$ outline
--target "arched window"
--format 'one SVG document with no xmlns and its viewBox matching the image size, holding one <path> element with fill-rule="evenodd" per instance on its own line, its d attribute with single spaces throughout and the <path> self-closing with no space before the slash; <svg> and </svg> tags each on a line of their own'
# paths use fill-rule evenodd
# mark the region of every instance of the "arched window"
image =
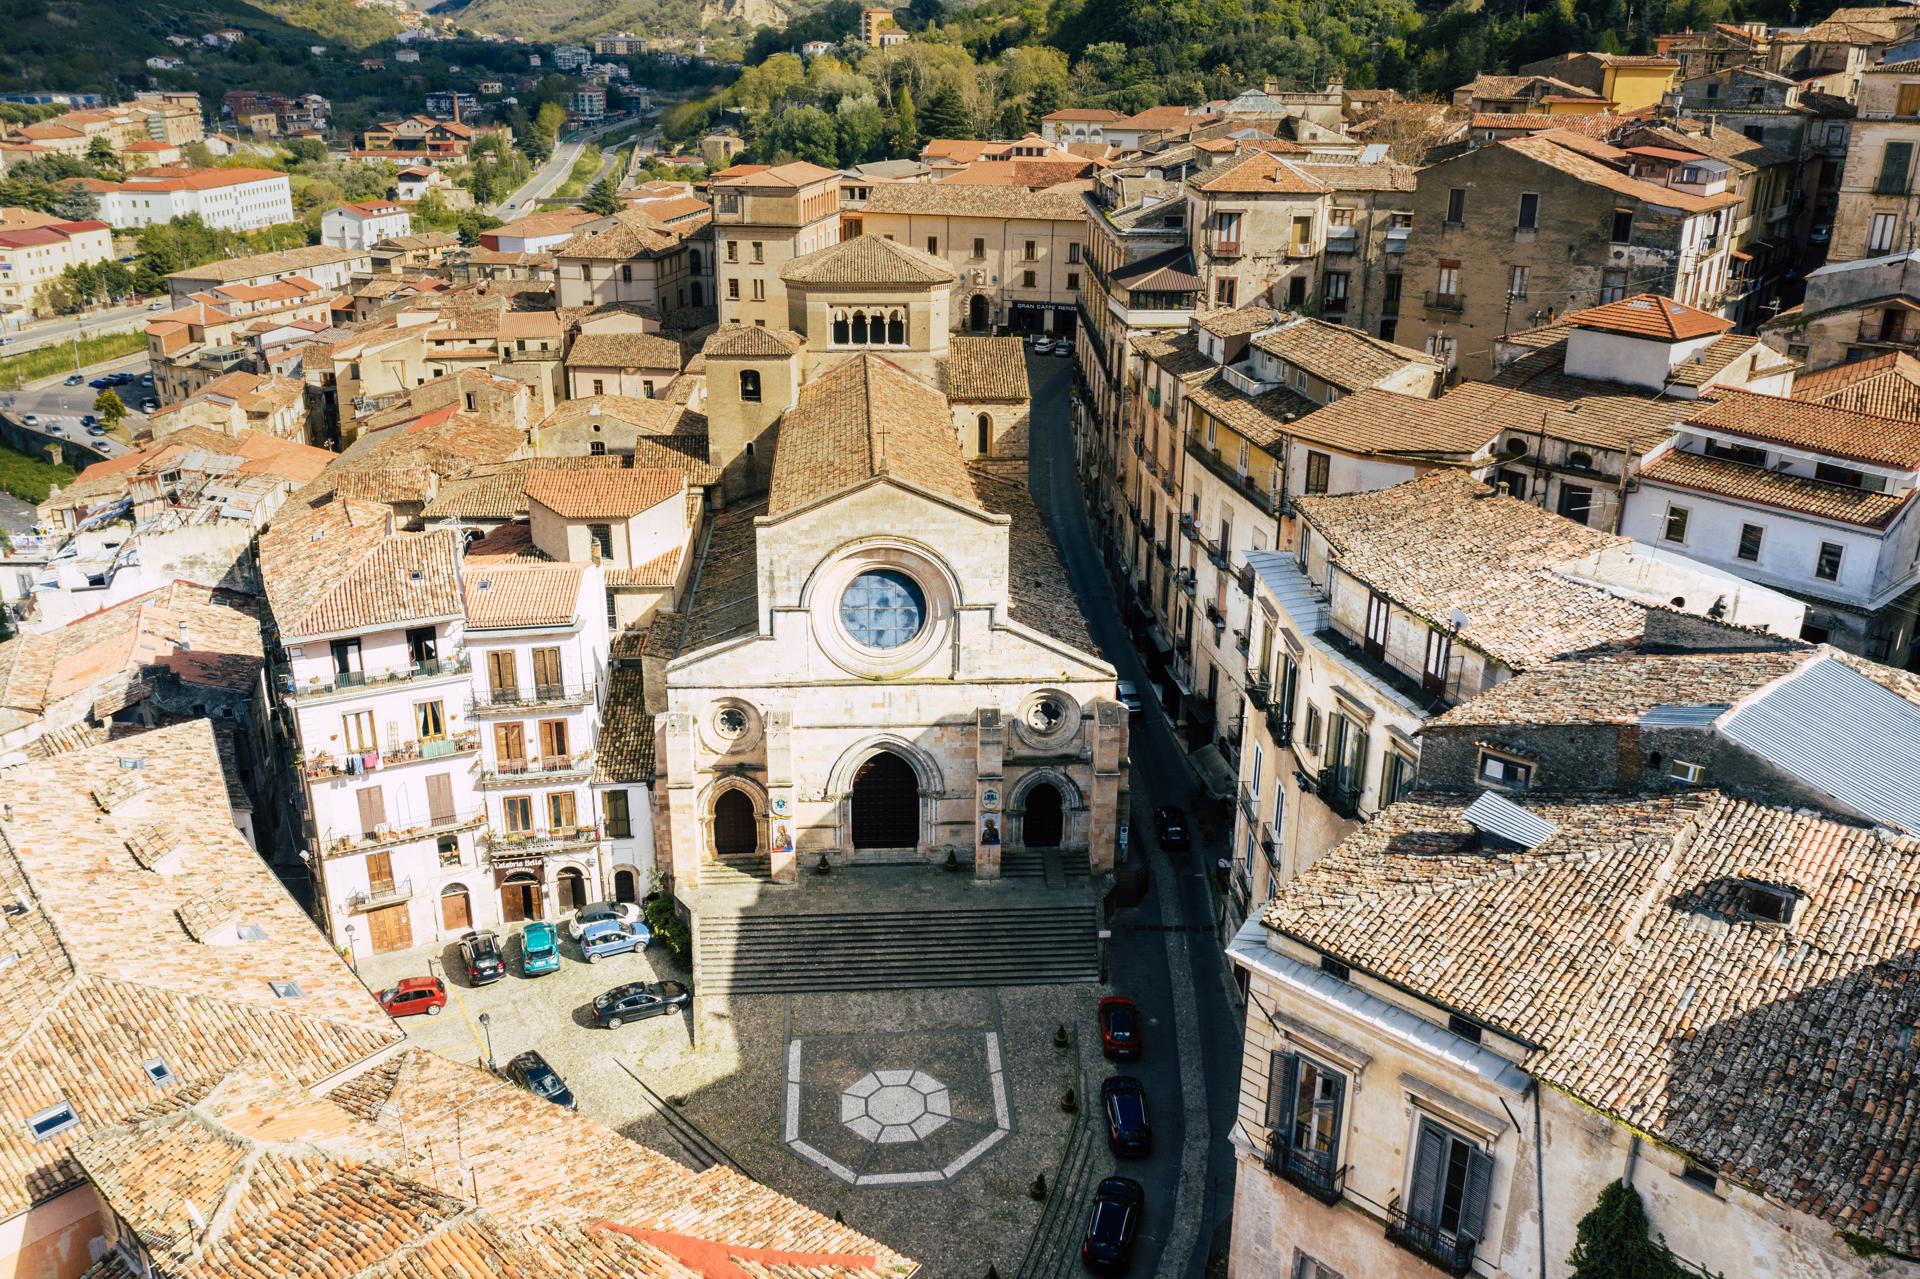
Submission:
<svg viewBox="0 0 1920 1279">
<path fill-rule="evenodd" d="M 851 342 L 856 345 L 865 345 L 869 343 L 867 315 L 863 312 L 856 312 L 853 317 Z"/>
<path fill-rule="evenodd" d="M 850 323 L 846 312 L 835 312 L 833 318 L 832 341 L 836 345 L 847 345 L 850 339 Z"/>
<path fill-rule="evenodd" d="M 691 273 L 697 275 L 702 272 L 702 259 L 700 251 L 692 248 L 689 252 L 689 268 Z"/>
<path fill-rule="evenodd" d="M 1575 451 L 1568 456 L 1568 465 L 1589 470 L 1593 469 L 1593 459 L 1590 454 L 1582 451 Z"/>
<path fill-rule="evenodd" d="M 1526 441 L 1517 437 L 1511 437 L 1503 445 L 1503 453 L 1509 457 L 1519 457 L 1525 455 L 1528 451 L 1528 445 Z"/>
<path fill-rule="evenodd" d="M 704 293 L 702 284 L 697 281 L 692 284 L 690 293 L 691 303 L 694 307 L 700 307 L 704 305 Z"/>
<path fill-rule="evenodd" d="M 744 402 L 759 402 L 761 398 L 761 390 L 760 377 L 757 371 L 749 369 L 739 372 L 739 387 L 740 399 Z"/>
<path fill-rule="evenodd" d="M 894 311 L 888 321 L 887 332 L 887 342 L 892 345 L 906 345 L 906 328 L 903 312 Z"/>
<path fill-rule="evenodd" d="M 978 432 L 977 453 L 984 456 L 991 453 L 991 441 L 992 423 L 989 415 L 982 413 L 978 419 Z"/>
</svg>

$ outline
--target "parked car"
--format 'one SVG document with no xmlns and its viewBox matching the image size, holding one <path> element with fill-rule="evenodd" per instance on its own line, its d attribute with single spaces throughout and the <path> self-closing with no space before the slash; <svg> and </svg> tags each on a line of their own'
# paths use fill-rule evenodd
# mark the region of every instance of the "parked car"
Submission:
<svg viewBox="0 0 1920 1279">
<path fill-rule="evenodd" d="M 153 376 L 150 372 L 140 376 L 139 381 L 143 387 L 151 387 L 153 384 Z"/>
<path fill-rule="evenodd" d="M 121 371 L 110 375 L 110 380 L 114 386 L 124 385 L 135 381 L 135 375 L 130 372 Z"/>
<path fill-rule="evenodd" d="M 557 971 L 560 966 L 557 932 L 551 922 L 535 921 L 527 924 L 520 934 L 522 976 L 533 977 Z"/>
<path fill-rule="evenodd" d="M 22 416 L 22 423 L 29 426 L 37 426 L 41 419 L 35 414 L 29 413 Z"/>
<path fill-rule="evenodd" d="M 154 412 L 159 408 L 158 400 L 148 396 L 141 401 L 139 408 L 142 413 L 150 414 Z"/>
<path fill-rule="evenodd" d="M 67 377 L 63 383 L 67 386 L 77 386 L 82 384 L 84 380 L 83 375 L 76 373 Z"/>
<path fill-rule="evenodd" d="M 147 310 L 152 311 L 157 311 L 166 309 L 168 302 L 164 299 L 156 299 L 148 304 Z"/>
<path fill-rule="evenodd" d="M 1123 1274 L 1131 1263 L 1145 1209 L 1145 1191 L 1137 1181 L 1123 1177 L 1111 1177 L 1102 1180 L 1098 1185 L 1081 1249 L 1083 1265 L 1096 1273 Z"/>
<path fill-rule="evenodd" d="M 1056 357 L 1069 357 L 1073 354 L 1074 346 L 1072 339 L 1068 338 L 1060 338 L 1053 344 L 1052 354 Z"/>
<path fill-rule="evenodd" d="M 1033 340 L 1032 349 L 1035 354 L 1049 354 L 1053 348 L 1053 340 L 1049 337 L 1042 335 L 1036 335 Z"/>
<path fill-rule="evenodd" d="M 65 434 L 65 429 L 59 422 L 50 422 L 44 428 L 47 433 L 55 435 L 61 435 Z"/>
<path fill-rule="evenodd" d="M 89 436 L 97 437 L 106 436 L 107 430 L 104 426 L 97 424 L 87 426 L 86 431 Z"/>
<path fill-rule="evenodd" d="M 574 1096 L 559 1075 L 537 1050 L 528 1050 L 517 1055 L 508 1062 L 506 1073 L 511 1081 L 542 1098 L 571 1110 L 577 1108 Z"/>
<path fill-rule="evenodd" d="M 1154 808 L 1153 817 L 1156 835 L 1161 846 L 1169 850 L 1185 850 L 1191 845 L 1184 810 L 1177 806 L 1163 806 Z"/>
<path fill-rule="evenodd" d="M 638 904 L 623 902 L 593 902 L 580 908 L 566 926 L 569 937 L 577 941 L 589 924 L 600 922 L 610 922 L 631 928 L 640 922 L 642 911 Z"/>
<path fill-rule="evenodd" d="M 82 426 L 90 427 L 96 424 L 98 420 L 95 414 L 83 414 L 79 420 Z"/>
<path fill-rule="evenodd" d="M 1107 1058 L 1117 1060 L 1136 1060 L 1141 1056 L 1143 1045 L 1139 1013 L 1134 1000 L 1124 996 L 1109 996 L 1101 1000 L 1098 1015 L 1103 1053 Z"/>
<path fill-rule="evenodd" d="M 378 998 L 383 1008 L 393 1017 L 417 1015 L 437 1016 L 448 1001 L 444 984 L 437 978 L 430 976 L 403 978 L 394 986 L 380 992 Z"/>
<path fill-rule="evenodd" d="M 111 379 L 107 377 L 101 377 L 90 380 L 87 384 L 90 387 L 96 389 L 105 389 L 113 385 Z"/>
<path fill-rule="evenodd" d="M 644 950 L 651 940 L 650 930 L 643 924 L 630 929 L 610 921 L 599 921 L 588 925 L 579 938 L 579 944 L 587 962 L 596 963 L 606 956 Z"/>
<path fill-rule="evenodd" d="M 1144 1084 L 1137 1078 L 1129 1076 L 1115 1076 L 1104 1081 L 1101 1088 L 1103 1106 L 1108 1124 L 1110 1149 L 1117 1155 L 1145 1155 L 1151 1151 L 1151 1131 Z"/>
<path fill-rule="evenodd" d="M 691 989 L 678 981 L 646 983 L 630 983 L 613 988 L 594 999 L 592 1005 L 595 1023 L 610 1030 L 626 1023 L 667 1014 L 691 1004 Z"/>
<path fill-rule="evenodd" d="M 464 934 L 460 940 L 460 949 L 470 982 L 477 987 L 501 980 L 505 974 L 505 964 L 499 937 L 490 931 L 480 930 Z"/>
<path fill-rule="evenodd" d="M 1137 688 L 1132 682 L 1123 680 L 1116 683 L 1116 698 L 1127 710 L 1130 716 L 1142 714 L 1144 704 Z"/>
<path fill-rule="evenodd" d="M 1810 229 L 1808 239 L 1810 244 L 1820 245 L 1830 242 L 1833 229 L 1831 223 L 1816 223 Z"/>
</svg>

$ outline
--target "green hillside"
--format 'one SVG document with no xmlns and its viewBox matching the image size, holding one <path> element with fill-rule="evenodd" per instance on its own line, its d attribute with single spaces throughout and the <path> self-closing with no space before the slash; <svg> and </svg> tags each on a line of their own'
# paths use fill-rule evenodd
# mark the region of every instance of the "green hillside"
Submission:
<svg viewBox="0 0 1920 1279">
<path fill-rule="evenodd" d="M 583 41 L 596 35 L 617 32 L 739 35 L 758 25 L 783 25 L 789 15 L 815 7 L 822 0 L 469 0 L 465 4 L 441 6 L 433 11 L 472 31 L 521 36 L 530 39 L 563 39 Z"/>
</svg>

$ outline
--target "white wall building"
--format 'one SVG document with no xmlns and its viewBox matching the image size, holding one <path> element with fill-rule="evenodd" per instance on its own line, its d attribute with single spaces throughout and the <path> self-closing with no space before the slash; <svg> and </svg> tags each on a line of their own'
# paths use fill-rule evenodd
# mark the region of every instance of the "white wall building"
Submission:
<svg viewBox="0 0 1920 1279">
<path fill-rule="evenodd" d="M 210 228 L 234 230 L 251 230 L 295 220 L 289 180 L 285 174 L 255 169 L 202 169 L 179 166 L 165 166 L 136 172 L 121 183 L 92 182 L 88 188 L 98 199 L 100 219 L 120 229 L 139 228 L 197 214 Z"/>
<path fill-rule="evenodd" d="M 387 238 L 412 234 L 411 214 L 397 203 L 385 201 L 350 203 L 323 214 L 321 243 L 328 246 L 352 249 L 367 249 Z"/>
</svg>

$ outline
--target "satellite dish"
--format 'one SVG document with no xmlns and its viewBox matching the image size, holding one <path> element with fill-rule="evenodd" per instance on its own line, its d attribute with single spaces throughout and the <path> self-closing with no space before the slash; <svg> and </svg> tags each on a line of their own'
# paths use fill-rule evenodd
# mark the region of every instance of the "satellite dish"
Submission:
<svg viewBox="0 0 1920 1279">
<path fill-rule="evenodd" d="M 1456 631 L 1463 630 L 1468 626 L 1470 619 L 1462 610 L 1454 609 L 1449 614 L 1449 622 Z"/>
</svg>

